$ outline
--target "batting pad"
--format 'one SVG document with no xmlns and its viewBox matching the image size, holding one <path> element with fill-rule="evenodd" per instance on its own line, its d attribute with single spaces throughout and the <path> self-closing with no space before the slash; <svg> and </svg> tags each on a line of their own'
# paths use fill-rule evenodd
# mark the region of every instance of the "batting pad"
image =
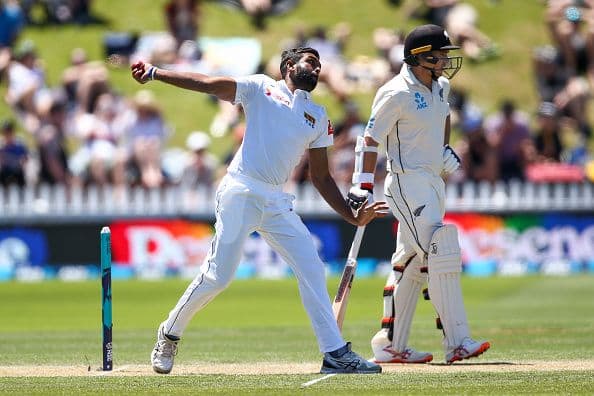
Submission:
<svg viewBox="0 0 594 396">
<path fill-rule="evenodd" d="M 401 352 L 405 350 L 407 346 L 412 320 L 416 307 L 421 289 L 427 279 L 427 274 L 421 273 L 420 270 L 422 263 L 417 255 L 405 269 L 400 279 L 395 286 L 394 295 L 394 309 L 395 315 L 393 325 L 393 329 L 392 346 L 394 350 Z"/>
<path fill-rule="evenodd" d="M 450 225 L 443 225 L 433 234 L 429 249 L 428 260 L 428 287 L 432 302 L 442 322 L 444 333 L 444 347 L 447 352 L 459 346 L 464 338 L 469 336 L 469 332 L 460 284 L 460 274 L 462 269 L 460 248 L 456 226 Z"/>
<path fill-rule="evenodd" d="M 395 271 L 390 271 L 384 288 L 383 299 L 383 318 L 391 318 L 393 314 L 393 294 L 396 282 L 396 275 Z"/>
</svg>

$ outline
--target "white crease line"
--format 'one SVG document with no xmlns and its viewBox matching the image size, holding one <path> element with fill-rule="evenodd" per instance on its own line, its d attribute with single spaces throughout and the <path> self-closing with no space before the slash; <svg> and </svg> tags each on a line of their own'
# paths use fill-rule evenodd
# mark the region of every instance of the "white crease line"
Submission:
<svg viewBox="0 0 594 396">
<path fill-rule="evenodd" d="M 319 378 L 301 384 L 301 388 L 304 388 L 315 384 L 333 376 L 338 375 L 335 373 L 331 373 Z"/>
<path fill-rule="evenodd" d="M 326 379 L 334 376 L 338 374 L 336 373 L 330 373 L 332 374 L 328 374 L 320 378 L 315 379 L 302 384 L 301 383 L 301 388 L 305 388 L 309 386 L 313 385 Z M 369 359 L 368 358 L 368 362 L 374 362 L 373 357 Z"/>
</svg>

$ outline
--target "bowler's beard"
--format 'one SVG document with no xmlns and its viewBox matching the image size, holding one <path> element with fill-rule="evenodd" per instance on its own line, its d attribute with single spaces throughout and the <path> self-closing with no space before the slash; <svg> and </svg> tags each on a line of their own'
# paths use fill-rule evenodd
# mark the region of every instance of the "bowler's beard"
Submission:
<svg viewBox="0 0 594 396">
<path fill-rule="evenodd" d="M 289 76 L 296 88 L 307 91 L 311 92 L 316 87 L 318 79 L 317 75 L 297 65 L 296 70 L 294 74 Z"/>
</svg>

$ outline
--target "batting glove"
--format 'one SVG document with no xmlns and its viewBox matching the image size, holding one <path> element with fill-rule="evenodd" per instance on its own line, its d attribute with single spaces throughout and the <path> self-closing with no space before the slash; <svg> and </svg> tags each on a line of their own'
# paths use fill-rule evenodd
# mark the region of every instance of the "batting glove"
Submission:
<svg viewBox="0 0 594 396">
<path fill-rule="evenodd" d="M 373 192 L 367 189 L 364 189 L 357 185 L 353 185 L 350 189 L 347 195 L 346 202 L 353 210 L 357 211 L 367 203 L 373 203 Z"/>
<path fill-rule="evenodd" d="M 443 150 L 443 171 L 447 174 L 451 174 L 458 169 L 461 163 L 460 159 L 453 149 L 446 143 Z"/>
</svg>

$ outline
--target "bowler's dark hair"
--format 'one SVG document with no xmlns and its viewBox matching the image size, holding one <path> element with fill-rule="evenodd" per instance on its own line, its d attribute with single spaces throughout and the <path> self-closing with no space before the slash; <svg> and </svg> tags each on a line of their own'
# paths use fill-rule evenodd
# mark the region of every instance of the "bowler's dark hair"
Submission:
<svg viewBox="0 0 594 396">
<path fill-rule="evenodd" d="M 290 59 L 294 64 L 298 62 L 305 53 L 310 53 L 314 55 L 319 59 L 319 55 L 318 51 L 310 47 L 298 47 L 300 48 L 295 48 L 284 50 L 281 55 L 280 69 L 282 78 L 284 79 L 287 69 L 287 63 Z"/>
</svg>

